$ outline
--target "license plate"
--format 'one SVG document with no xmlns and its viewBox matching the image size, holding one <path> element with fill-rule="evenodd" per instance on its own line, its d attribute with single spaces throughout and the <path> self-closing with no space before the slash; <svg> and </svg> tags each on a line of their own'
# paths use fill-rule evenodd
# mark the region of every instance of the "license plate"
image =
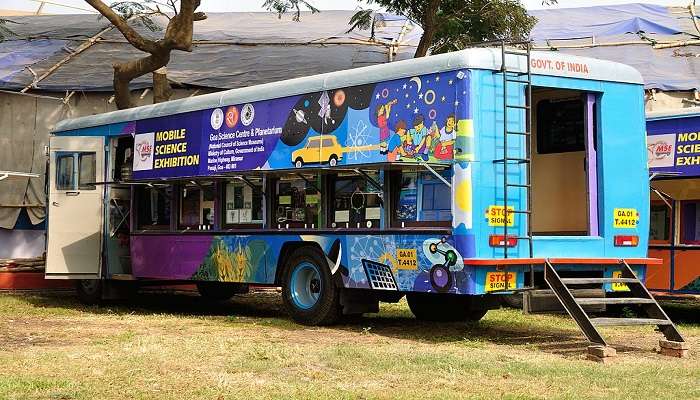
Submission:
<svg viewBox="0 0 700 400">
<path fill-rule="evenodd" d="M 507 282 L 508 286 L 506 289 L 506 272 L 487 272 L 486 275 L 485 288 L 485 292 L 489 292 L 503 290 L 511 290 L 517 288 L 517 282 L 516 280 L 517 276 L 515 272 L 508 272 Z"/>
<path fill-rule="evenodd" d="M 629 287 L 624 283 L 612 283 L 612 290 L 615 291 L 629 291 Z M 620 271 L 613 271 L 612 273 L 612 277 L 615 278 L 622 278 L 622 272 Z"/>
</svg>

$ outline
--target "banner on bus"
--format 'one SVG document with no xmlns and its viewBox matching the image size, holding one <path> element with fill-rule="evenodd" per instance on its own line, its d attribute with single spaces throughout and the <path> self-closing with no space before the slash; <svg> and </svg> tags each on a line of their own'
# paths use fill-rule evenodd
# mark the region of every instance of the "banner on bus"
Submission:
<svg viewBox="0 0 700 400">
<path fill-rule="evenodd" d="M 390 162 L 451 162 L 455 154 L 471 153 L 470 132 L 460 132 L 470 119 L 468 71 L 450 71 L 359 86 L 330 90 L 295 96 L 227 106 L 164 117 L 137 121 L 129 126 L 135 138 L 133 169 L 135 179 L 144 179 L 217 175 L 241 171 L 297 168 Z"/>
<path fill-rule="evenodd" d="M 681 176 L 700 176 L 700 116 L 659 120 L 652 120 L 647 122 L 647 144 L 648 164 L 651 172 L 659 172 L 677 174 Z"/>
</svg>

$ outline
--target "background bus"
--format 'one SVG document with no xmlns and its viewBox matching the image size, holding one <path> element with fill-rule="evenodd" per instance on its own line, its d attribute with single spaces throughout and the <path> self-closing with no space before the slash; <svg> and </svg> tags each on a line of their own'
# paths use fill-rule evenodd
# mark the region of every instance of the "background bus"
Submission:
<svg viewBox="0 0 700 400">
<path fill-rule="evenodd" d="M 592 324 L 579 305 L 602 300 L 573 298 L 563 279 L 585 277 L 606 292 L 633 291 L 638 303 L 643 289 L 632 269 L 643 278 L 651 259 L 645 258 L 649 223 L 642 80 L 636 70 L 616 63 L 543 52 L 503 48 L 475 49 L 251 87 L 61 122 L 51 138 L 51 180 L 47 277 L 80 279 L 80 295 L 90 301 L 121 278 L 142 284 L 166 281 L 197 282 L 203 296 L 224 297 L 247 289 L 247 284 L 282 286 L 285 306 L 297 321 L 310 324 L 330 323 L 340 315 L 378 311 L 378 301 L 397 301 L 406 294 L 411 310 L 418 318 L 448 320 L 480 319 L 488 309 L 499 306 L 497 294 L 547 282 L 580 324 Z"/>
<path fill-rule="evenodd" d="M 647 122 L 648 152 L 652 191 L 651 200 L 649 255 L 663 259 L 663 264 L 649 273 L 647 284 L 650 289 L 664 292 L 700 294 L 700 227 L 699 222 L 700 186 L 700 113 L 696 107 L 681 111 L 649 113 Z"/>
</svg>

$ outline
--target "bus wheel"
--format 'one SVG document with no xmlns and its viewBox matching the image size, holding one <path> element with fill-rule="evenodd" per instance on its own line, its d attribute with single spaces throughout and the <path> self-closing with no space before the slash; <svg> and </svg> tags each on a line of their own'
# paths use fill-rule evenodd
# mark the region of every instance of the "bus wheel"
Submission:
<svg viewBox="0 0 700 400">
<path fill-rule="evenodd" d="M 237 294 L 243 294 L 248 292 L 248 285 L 244 284 L 217 282 L 197 282 L 196 285 L 200 296 L 209 300 L 216 301 L 225 301 L 230 299 Z"/>
<path fill-rule="evenodd" d="M 102 300 L 102 293 L 103 285 L 101 279 L 85 279 L 83 280 L 78 280 L 76 283 L 76 288 L 77 294 L 79 299 L 82 303 L 90 305 L 99 304 Z"/>
<path fill-rule="evenodd" d="M 334 154 L 335 155 L 331 155 L 329 159 L 329 166 L 333 167 L 337 166 L 338 159 L 336 155 Z"/>
<path fill-rule="evenodd" d="M 299 323 L 307 325 L 326 325 L 334 323 L 340 315 L 339 290 L 334 284 L 326 261 L 319 252 L 310 247 L 302 247 L 292 254 L 285 266 L 282 283 L 283 304 L 293 319 Z"/>
<path fill-rule="evenodd" d="M 303 164 L 303 159 L 299 157 L 299 158 L 296 159 L 294 164 L 296 168 L 302 168 L 304 163 Z"/>
<path fill-rule="evenodd" d="M 465 296 L 446 294 L 422 293 L 408 293 L 406 296 L 409 307 L 411 311 L 417 319 L 427 321 L 451 322 L 464 321 L 478 321 L 486 314 L 487 310 L 477 309 L 470 308 L 470 299 Z"/>
</svg>

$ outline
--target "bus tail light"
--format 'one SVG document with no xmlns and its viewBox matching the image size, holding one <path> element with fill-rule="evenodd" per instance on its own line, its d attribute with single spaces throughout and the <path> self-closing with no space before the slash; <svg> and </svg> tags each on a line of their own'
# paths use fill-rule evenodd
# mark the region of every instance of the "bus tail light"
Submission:
<svg viewBox="0 0 700 400">
<path fill-rule="evenodd" d="M 639 243 L 639 237 L 635 235 L 614 235 L 614 246 L 619 247 L 637 247 Z"/>
<path fill-rule="evenodd" d="M 515 247 L 518 241 L 517 236 L 508 235 L 507 241 L 505 235 L 489 235 L 489 245 L 492 247 L 505 247 L 503 246 L 511 247 Z"/>
</svg>

